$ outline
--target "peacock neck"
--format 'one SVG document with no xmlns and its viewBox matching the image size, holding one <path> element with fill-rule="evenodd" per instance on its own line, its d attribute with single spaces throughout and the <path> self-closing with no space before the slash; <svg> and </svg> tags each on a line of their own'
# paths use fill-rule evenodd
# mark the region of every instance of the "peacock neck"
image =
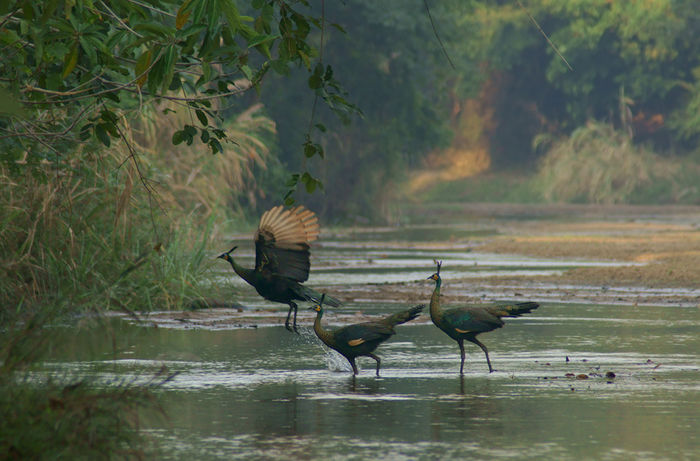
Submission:
<svg viewBox="0 0 700 461">
<path fill-rule="evenodd" d="M 440 299 L 441 279 L 436 280 L 436 285 L 431 297 L 430 305 L 430 309 L 431 319 L 434 321 L 439 320 L 442 316 L 442 310 L 440 304 Z"/>
<path fill-rule="evenodd" d="M 252 284 L 254 270 L 252 269 L 246 268 L 242 266 L 235 262 L 233 258 L 229 256 L 228 260 L 232 267 L 235 272 L 242 278 L 248 282 Z"/>
<path fill-rule="evenodd" d="M 332 333 L 324 329 L 322 325 L 321 320 L 323 315 L 323 311 L 318 311 L 316 318 L 314 322 L 314 330 L 316 334 L 326 345 L 331 346 L 333 343 L 333 337 Z"/>
</svg>

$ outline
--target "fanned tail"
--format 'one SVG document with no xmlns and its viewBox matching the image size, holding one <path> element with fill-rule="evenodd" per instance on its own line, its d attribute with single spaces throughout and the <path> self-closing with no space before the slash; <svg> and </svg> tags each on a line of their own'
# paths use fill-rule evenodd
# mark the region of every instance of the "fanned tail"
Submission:
<svg viewBox="0 0 700 461">
<path fill-rule="evenodd" d="M 298 286 L 298 293 L 296 293 L 308 301 L 316 303 L 320 303 L 322 294 L 313 289 L 302 285 Z M 326 294 L 323 303 L 324 306 L 328 306 L 337 307 L 341 305 L 341 302 L 335 298 Z"/>
<path fill-rule="evenodd" d="M 539 308 L 539 303 L 533 302 L 521 302 L 521 303 L 502 305 L 490 307 L 487 308 L 490 313 L 499 317 L 518 317 L 524 314 L 530 313 L 533 310 Z"/>
<path fill-rule="evenodd" d="M 425 308 L 425 304 L 421 304 L 413 307 L 407 310 L 396 313 L 381 320 L 381 322 L 393 327 L 393 326 L 405 323 L 414 319 L 419 316 L 420 312 Z"/>
<path fill-rule="evenodd" d="M 255 239 L 271 240 L 276 248 L 280 248 L 292 250 L 303 250 L 308 249 L 308 244 L 316 239 L 320 231 L 319 228 L 318 219 L 312 211 L 306 209 L 302 206 L 298 206 L 288 210 L 280 205 L 265 212 L 262 216 L 260 221 Z"/>
</svg>

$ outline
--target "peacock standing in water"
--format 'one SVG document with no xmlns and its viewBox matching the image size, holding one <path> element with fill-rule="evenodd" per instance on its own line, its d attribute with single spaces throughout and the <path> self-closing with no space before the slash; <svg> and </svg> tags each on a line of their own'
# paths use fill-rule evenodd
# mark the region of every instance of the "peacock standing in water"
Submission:
<svg viewBox="0 0 700 461">
<path fill-rule="evenodd" d="M 280 205 L 265 212 L 262 216 L 254 237 L 256 258 L 254 269 L 242 267 L 230 256 L 237 246 L 217 257 L 229 262 L 235 272 L 249 284 L 255 288 L 259 295 L 270 301 L 288 304 L 290 308 L 284 325 L 288 330 L 296 332 L 297 304 L 293 301 L 308 301 L 318 303 L 322 297 L 318 292 L 301 284 L 309 279 L 310 259 L 309 243 L 316 239 L 320 231 L 317 218 L 313 212 L 301 206 L 286 210 Z M 337 299 L 326 296 L 326 303 L 335 307 L 341 305 Z M 290 318 L 294 311 L 293 327 L 290 327 Z"/>
<path fill-rule="evenodd" d="M 461 355 L 460 375 L 462 374 L 465 360 L 464 340 L 470 341 L 480 347 L 485 354 L 490 373 L 493 371 L 486 346 L 476 338 L 478 334 L 491 331 L 504 326 L 503 317 L 518 317 L 539 307 L 539 303 L 527 302 L 489 306 L 468 306 L 443 310 L 440 305 L 440 295 L 441 283 L 440 270 L 442 262 L 437 262 L 437 272 L 427 278 L 437 282 L 431 298 L 430 305 L 430 313 L 433 323 L 459 344 Z"/>
<path fill-rule="evenodd" d="M 337 351 L 347 359 L 352 367 L 354 375 L 359 374 L 355 361 L 356 357 L 363 356 L 370 357 L 376 361 L 376 375 L 379 376 L 381 359 L 372 352 L 381 344 L 395 334 L 394 327 L 414 319 L 418 316 L 425 305 L 419 305 L 404 311 L 399 312 L 379 320 L 351 325 L 334 330 L 325 330 L 320 322 L 324 313 L 323 306 L 324 295 L 320 303 L 313 308 L 317 313 L 314 325 L 314 330 L 317 336 L 329 347 Z"/>
</svg>

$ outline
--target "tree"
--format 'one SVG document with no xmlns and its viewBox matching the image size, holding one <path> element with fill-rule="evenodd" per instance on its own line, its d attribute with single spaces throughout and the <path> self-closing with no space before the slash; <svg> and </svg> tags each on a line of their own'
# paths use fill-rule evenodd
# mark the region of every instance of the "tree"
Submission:
<svg viewBox="0 0 700 461">
<path fill-rule="evenodd" d="M 330 69 L 321 63 L 319 49 L 312 39 L 314 31 L 321 34 L 326 26 L 323 14 L 311 14 L 308 1 L 291 2 L 267 0 L 252 0 L 242 9 L 232 0 L 161 0 L 155 1 L 119 0 L 113 1 L 77 0 L 52 2 L 6 1 L 0 3 L 0 40 L 3 58 L 0 64 L 0 94 L 11 103 L 0 114 L 0 160 L 7 168 L 16 169 L 49 161 L 60 169 L 78 144 L 95 140 L 109 148 L 115 140 L 129 143 L 127 134 L 129 118 L 143 110 L 143 105 L 168 101 L 191 114 L 191 121 L 173 134 L 172 144 L 202 142 L 213 153 L 220 152 L 230 139 L 222 125 L 221 110 L 226 99 L 260 87 L 268 72 L 287 75 L 291 67 L 300 66 L 311 72 L 309 86 L 333 104 L 332 109 L 345 110 L 349 105 L 339 94 L 341 90 Z M 320 152 L 308 131 L 304 149 L 307 157 Z M 138 166 L 138 157 L 132 148 L 131 160 Z"/>
</svg>

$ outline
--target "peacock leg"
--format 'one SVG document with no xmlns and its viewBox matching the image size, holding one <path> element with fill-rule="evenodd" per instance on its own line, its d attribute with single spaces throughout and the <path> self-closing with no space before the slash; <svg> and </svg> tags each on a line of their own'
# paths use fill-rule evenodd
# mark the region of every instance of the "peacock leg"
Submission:
<svg viewBox="0 0 700 461">
<path fill-rule="evenodd" d="M 349 360 L 349 361 L 353 369 L 353 375 L 358 375 L 358 370 L 356 365 L 355 360 L 354 358 L 350 359 Z"/>
<path fill-rule="evenodd" d="M 488 353 L 488 351 L 485 345 L 480 342 L 475 338 L 471 340 L 473 341 L 472 342 L 477 345 L 484 351 L 489 369 L 489 372 L 492 373 L 493 369 L 491 365 Z"/>
<path fill-rule="evenodd" d="M 461 358 L 460 374 L 462 375 L 463 373 L 463 369 L 465 358 L 465 352 L 464 348 L 463 341 L 462 339 L 458 339 L 457 341 L 460 348 Z"/>
<path fill-rule="evenodd" d="M 297 332 L 296 323 L 297 310 L 297 306 L 294 302 L 290 301 L 289 304 L 290 307 L 288 313 L 285 323 L 285 327 L 288 331 L 293 332 Z M 293 311 L 294 313 L 294 320 L 293 327 L 294 328 L 290 327 L 290 320 L 292 312 Z"/>
<path fill-rule="evenodd" d="M 294 332 L 298 334 L 297 325 L 297 304 L 292 302 L 294 310 L 293 328 Z"/>
<path fill-rule="evenodd" d="M 372 353 L 368 353 L 367 356 L 373 358 L 376 362 L 376 376 L 379 376 L 380 364 L 381 361 L 379 357 Z"/>
</svg>

